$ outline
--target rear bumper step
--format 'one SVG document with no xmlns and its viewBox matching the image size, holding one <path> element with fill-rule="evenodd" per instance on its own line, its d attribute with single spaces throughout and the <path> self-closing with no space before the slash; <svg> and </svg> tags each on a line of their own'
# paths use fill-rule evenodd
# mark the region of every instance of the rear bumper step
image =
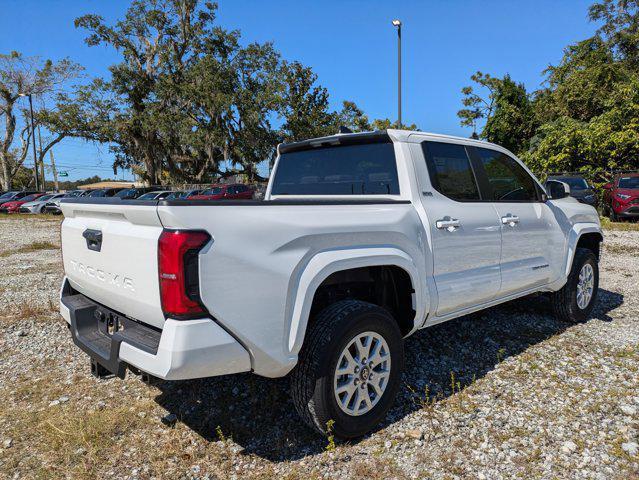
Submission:
<svg viewBox="0 0 639 480">
<path fill-rule="evenodd" d="M 137 322 L 94 301 L 73 289 L 65 277 L 61 291 L 60 313 L 69 324 L 74 343 L 92 358 L 92 372 L 99 377 L 108 376 L 107 372 L 124 379 L 127 367 L 166 380 L 182 380 L 251 371 L 250 353 L 212 319 L 180 320 L 167 319 L 162 330 Z"/>
<path fill-rule="evenodd" d="M 84 295 L 78 293 L 61 297 L 61 303 L 68 308 L 73 342 L 92 358 L 96 362 L 118 377 L 125 378 L 126 364 L 119 358 L 121 342 L 125 342 L 136 348 L 155 355 L 157 352 L 161 336 L 161 331 L 133 321 L 109 309 L 94 302 Z M 95 371 L 100 371 L 96 366 Z"/>
</svg>

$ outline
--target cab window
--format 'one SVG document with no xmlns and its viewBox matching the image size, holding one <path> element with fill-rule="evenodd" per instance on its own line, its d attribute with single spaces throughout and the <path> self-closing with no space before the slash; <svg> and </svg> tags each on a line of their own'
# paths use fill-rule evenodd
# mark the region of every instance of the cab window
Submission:
<svg viewBox="0 0 639 480">
<path fill-rule="evenodd" d="M 462 145 L 431 141 L 422 143 L 422 148 L 425 156 L 430 178 L 434 189 L 451 199 L 462 202 L 467 201 L 480 201 L 480 195 L 476 180 L 466 148 Z"/>
<path fill-rule="evenodd" d="M 519 163 L 509 156 L 501 152 L 495 150 L 483 148 L 476 148 L 477 152 L 487 177 L 489 186 L 489 199 L 496 202 L 532 202 L 538 200 L 538 193 L 535 181 Z"/>
</svg>

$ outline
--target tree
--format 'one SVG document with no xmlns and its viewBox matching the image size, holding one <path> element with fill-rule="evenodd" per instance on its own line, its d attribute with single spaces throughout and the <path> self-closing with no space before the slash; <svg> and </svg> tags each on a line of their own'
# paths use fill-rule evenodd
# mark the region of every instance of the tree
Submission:
<svg viewBox="0 0 639 480">
<path fill-rule="evenodd" d="M 478 120 L 486 120 L 479 137 L 491 142 L 499 144 L 516 153 L 526 149 L 528 140 L 534 131 L 536 123 L 532 102 L 523 84 L 514 82 L 508 74 L 501 78 L 496 78 L 478 71 L 471 78 L 478 86 L 487 92 L 487 96 L 483 97 L 474 90 L 472 86 L 468 86 L 461 89 L 464 96 L 462 103 L 466 107 L 458 112 L 462 126 L 472 126 L 475 135 Z"/>
<path fill-rule="evenodd" d="M 49 60 L 43 61 L 38 57 L 25 57 L 16 51 L 8 55 L 0 55 L 0 113 L 3 123 L 3 137 L 0 146 L 0 185 L 4 191 L 11 188 L 14 176 L 19 172 L 26 158 L 29 147 L 31 132 L 30 116 L 26 110 L 16 113 L 16 105 L 20 98 L 28 94 L 36 98 L 43 98 L 51 94 L 54 90 L 79 74 L 81 67 L 67 59 L 55 63 Z M 17 116 L 20 112 L 23 117 L 20 129 Z M 21 146 L 15 146 L 16 134 L 19 129 L 18 138 Z"/>
<path fill-rule="evenodd" d="M 212 27 L 216 5 L 208 2 L 200 9 L 196 0 L 134 0 L 123 18 L 111 27 L 99 15 L 86 15 L 75 19 L 75 25 L 90 31 L 85 43 L 91 46 L 103 44 L 111 46 L 122 55 L 122 62 L 110 67 L 112 79 L 102 85 L 115 93 L 119 102 L 119 109 L 113 117 L 109 131 L 119 165 L 126 166 L 137 163 L 143 163 L 145 179 L 153 184 L 159 183 L 163 161 L 169 156 L 166 143 L 176 139 L 174 135 L 165 140 L 157 128 L 170 122 L 164 114 L 163 107 L 172 106 L 170 100 L 158 97 L 159 83 L 164 82 L 169 84 L 179 80 L 200 49 L 207 45 L 215 46 L 217 41 L 229 35 Z"/>
<path fill-rule="evenodd" d="M 302 140 L 308 138 L 327 136 L 336 133 L 338 119 L 335 114 L 329 111 L 329 94 L 327 89 L 317 84 L 317 75 L 308 67 L 304 67 L 300 62 L 284 63 L 284 80 L 283 84 L 284 90 L 279 112 L 285 121 L 281 129 L 281 140 L 288 142 Z M 347 105 L 353 113 L 357 107 L 352 102 Z"/>
<path fill-rule="evenodd" d="M 617 59 L 627 64 L 635 71 L 639 69 L 639 17 L 637 13 L 639 9 L 639 0 L 603 0 L 592 5 L 589 9 L 589 17 L 591 21 L 599 21 L 604 22 L 597 32 L 599 38 L 603 38 L 609 46 Z"/>
<path fill-rule="evenodd" d="M 592 5 L 589 10 L 590 20 L 603 22 L 594 36 L 565 47 L 563 57 L 557 65 L 551 65 L 543 72 L 546 77 L 543 88 L 527 96 L 523 85 L 477 73 L 472 79 L 487 89 L 489 94 L 486 100 L 476 95 L 471 87 L 464 89 L 464 108 L 459 113 L 463 125 L 472 126 L 479 118 L 486 121 L 481 137 L 508 147 L 520 156 L 538 174 L 563 171 L 580 172 L 596 183 L 603 183 L 611 170 L 639 170 L 639 3 L 635 0 L 603 0 Z"/>
</svg>

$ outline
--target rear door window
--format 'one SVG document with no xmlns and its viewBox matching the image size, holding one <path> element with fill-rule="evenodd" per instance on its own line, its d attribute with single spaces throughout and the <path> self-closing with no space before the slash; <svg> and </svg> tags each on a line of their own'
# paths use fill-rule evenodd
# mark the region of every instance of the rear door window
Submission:
<svg viewBox="0 0 639 480">
<path fill-rule="evenodd" d="M 380 143 L 360 144 L 318 148 L 284 153 L 280 156 L 271 192 L 274 195 L 396 195 L 400 193 L 394 149 L 391 142 Z"/>
<path fill-rule="evenodd" d="M 457 144 L 429 141 L 422 144 L 432 185 L 439 192 L 451 199 L 462 202 L 467 201 L 477 201 L 481 200 L 476 179 L 472 168 L 470 159 L 465 147 Z"/>
</svg>

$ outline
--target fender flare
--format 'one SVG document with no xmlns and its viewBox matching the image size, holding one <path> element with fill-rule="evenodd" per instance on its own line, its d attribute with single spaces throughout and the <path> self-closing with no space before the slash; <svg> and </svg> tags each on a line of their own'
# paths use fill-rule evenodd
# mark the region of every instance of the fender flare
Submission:
<svg viewBox="0 0 639 480">
<path fill-rule="evenodd" d="M 579 240 L 584 234 L 593 233 L 600 234 L 603 240 L 602 230 L 599 224 L 595 223 L 578 223 L 573 226 L 568 235 L 567 244 L 566 262 L 564 268 L 565 277 L 567 278 L 570 273 L 577 246 Z"/>
<path fill-rule="evenodd" d="M 381 266 L 388 265 L 400 267 L 409 274 L 414 290 L 414 308 L 416 312 L 413 329 L 411 333 L 421 325 L 421 321 L 425 317 L 424 306 L 427 305 L 428 292 L 420 282 L 419 271 L 412 259 L 406 252 L 394 247 L 383 246 L 338 250 L 332 250 L 320 252 L 313 256 L 305 266 L 299 277 L 296 290 L 291 296 L 292 304 L 290 310 L 288 326 L 285 330 L 284 346 L 288 347 L 290 355 L 297 355 L 301 348 L 304 340 L 309 319 L 311 306 L 317 289 L 328 276 L 339 271 L 370 266 Z"/>
</svg>

